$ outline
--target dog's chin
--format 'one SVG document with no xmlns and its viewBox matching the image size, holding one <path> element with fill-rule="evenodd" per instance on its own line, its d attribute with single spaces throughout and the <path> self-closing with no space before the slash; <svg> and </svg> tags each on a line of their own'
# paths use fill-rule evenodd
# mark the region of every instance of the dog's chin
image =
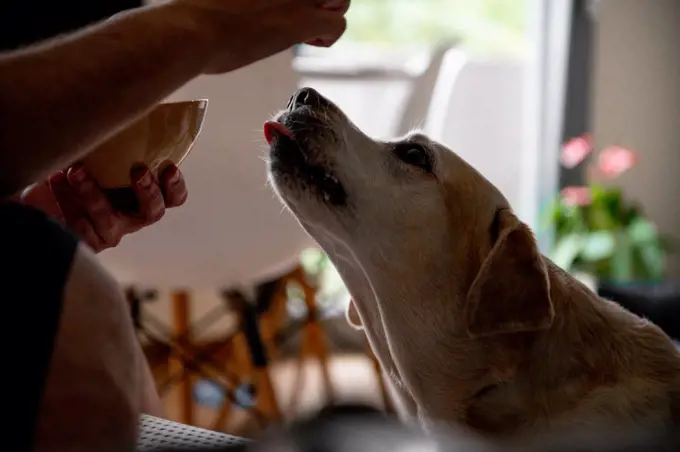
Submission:
<svg viewBox="0 0 680 452">
<path fill-rule="evenodd" d="M 298 209 L 293 207 L 314 203 L 316 208 L 320 205 L 335 209 L 344 207 L 347 203 L 347 193 L 343 185 L 330 168 L 311 156 L 308 149 L 290 133 L 282 133 L 281 129 L 274 131 L 270 142 L 269 165 L 270 177 L 279 196 L 298 214 Z"/>
</svg>

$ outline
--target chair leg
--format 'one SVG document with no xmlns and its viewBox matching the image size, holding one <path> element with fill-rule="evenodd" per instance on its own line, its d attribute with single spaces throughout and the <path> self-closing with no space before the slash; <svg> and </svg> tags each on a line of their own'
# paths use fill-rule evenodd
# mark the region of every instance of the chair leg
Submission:
<svg viewBox="0 0 680 452">
<path fill-rule="evenodd" d="M 314 350 L 313 354 L 317 357 L 321 370 L 325 393 L 326 401 L 328 405 L 334 404 L 336 400 L 334 386 L 332 382 L 330 368 L 330 356 L 329 356 L 325 341 L 326 337 L 322 327 L 318 321 L 315 321 L 309 325 L 310 330 L 310 341 Z"/>
<path fill-rule="evenodd" d="M 308 352 L 306 350 L 306 339 L 303 337 L 301 341 L 300 349 L 299 349 L 294 372 L 295 376 L 293 379 L 293 385 L 290 392 L 290 396 L 287 411 L 293 415 L 296 415 L 298 410 L 306 379 L 306 370 L 305 363 Z"/>
<path fill-rule="evenodd" d="M 321 368 L 323 382 L 327 404 L 333 404 L 335 400 L 335 393 L 330 374 L 330 358 L 327 347 L 325 334 L 320 320 L 316 302 L 316 289 L 305 280 L 304 273 L 300 271 L 299 282 L 302 286 L 306 305 L 308 310 L 309 322 L 305 329 L 306 330 L 305 339 L 309 348 L 309 354 L 318 361 Z"/>
<path fill-rule="evenodd" d="M 236 291 L 229 291 L 224 294 L 230 305 L 238 314 L 240 318 L 239 332 L 244 342 L 234 344 L 235 349 L 245 350 L 249 356 L 250 369 L 252 369 L 251 382 L 254 386 L 256 398 L 256 408 L 269 421 L 277 423 L 281 420 L 282 416 L 270 375 L 270 364 L 267 354 L 267 348 L 263 340 L 259 322 L 259 318 L 256 307 L 248 302 L 242 294 Z"/>
<path fill-rule="evenodd" d="M 253 306 L 244 304 L 241 311 L 242 319 L 242 330 L 247 342 L 253 368 L 253 380 L 256 390 L 256 406 L 259 411 L 265 415 L 267 420 L 277 424 L 282 418 L 282 416 L 271 378 L 271 373 L 270 362 L 267 356 L 267 351 L 260 332 L 257 313 Z"/>
<path fill-rule="evenodd" d="M 256 368 L 254 375 L 255 384 L 257 389 L 257 407 L 259 411 L 265 414 L 268 420 L 276 424 L 280 422 L 283 418 L 278 402 L 275 389 L 271 377 L 271 371 L 269 366 Z"/>
<path fill-rule="evenodd" d="M 171 356 L 168 365 L 171 374 L 179 373 L 183 373 L 183 377 L 177 386 L 176 397 L 177 404 L 179 408 L 179 421 L 185 424 L 192 425 L 194 421 L 193 388 L 193 376 L 190 369 L 187 368 L 185 360 L 181 357 L 175 357 Z M 184 343 L 190 341 L 190 298 L 188 292 L 184 291 L 176 291 L 171 293 L 172 299 L 173 323 L 173 332 L 179 343 Z"/>
<path fill-rule="evenodd" d="M 232 336 L 231 340 L 229 357 L 225 362 L 225 369 L 236 376 L 240 380 L 246 380 L 254 372 L 248 351 L 248 345 L 245 335 L 239 330 Z M 219 412 L 213 427 L 214 430 L 229 432 L 231 414 L 234 407 L 231 398 L 226 398 Z"/>
</svg>

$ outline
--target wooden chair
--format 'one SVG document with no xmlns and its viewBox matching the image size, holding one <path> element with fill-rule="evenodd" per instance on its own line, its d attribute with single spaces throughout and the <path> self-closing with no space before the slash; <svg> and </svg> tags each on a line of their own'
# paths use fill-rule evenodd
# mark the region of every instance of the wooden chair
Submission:
<svg viewBox="0 0 680 452">
<path fill-rule="evenodd" d="M 320 366 L 326 405 L 335 402 L 334 386 L 330 374 L 331 355 L 316 303 L 316 289 L 300 266 L 299 267 L 279 278 L 261 285 L 254 300 L 250 300 L 238 290 L 224 291 L 225 311 L 236 313 L 238 317 L 237 327 L 222 340 L 205 345 L 195 341 L 190 322 L 190 299 L 187 293 L 175 293 L 173 299 L 173 325 L 165 331 L 166 337 L 156 337 L 157 343 L 165 342 L 168 353 L 167 366 L 168 371 L 161 388 L 164 395 L 173 399 L 178 407 L 178 420 L 191 425 L 195 423 L 194 385 L 199 377 L 220 384 L 225 394 L 225 399 L 219 408 L 210 426 L 213 430 L 243 433 L 284 421 L 283 412 L 295 414 L 305 383 L 305 366 L 314 361 Z M 272 365 L 283 357 L 279 346 L 293 331 L 302 335 L 296 360 L 296 374 L 289 404 L 283 410 L 272 379 Z M 291 285 L 299 287 L 308 311 L 303 320 L 291 321 L 287 314 L 288 293 Z M 391 411 L 391 404 L 377 360 L 367 346 L 366 355 L 372 361 L 386 411 Z M 127 291 L 134 313 L 141 299 L 153 298 L 130 289 Z M 237 392 L 244 389 L 251 391 L 252 404 L 238 400 Z M 151 318 L 138 317 L 134 321 L 143 330 Z M 156 320 L 149 330 L 164 331 Z M 236 414 L 244 409 L 252 415 L 249 419 Z"/>
</svg>

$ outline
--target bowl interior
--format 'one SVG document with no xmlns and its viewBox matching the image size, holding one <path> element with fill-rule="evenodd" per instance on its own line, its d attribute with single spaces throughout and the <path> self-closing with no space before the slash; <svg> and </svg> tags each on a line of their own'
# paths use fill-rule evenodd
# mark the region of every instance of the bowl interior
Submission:
<svg viewBox="0 0 680 452">
<path fill-rule="evenodd" d="M 169 163 L 179 165 L 190 151 L 200 133 L 208 104 L 208 100 L 191 100 L 187 101 L 161 103 L 145 116 L 107 140 L 90 153 L 83 161 L 84 166 L 102 189 L 108 190 L 130 188 L 130 171 L 134 164 L 144 163 L 157 177 Z"/>
</svg>

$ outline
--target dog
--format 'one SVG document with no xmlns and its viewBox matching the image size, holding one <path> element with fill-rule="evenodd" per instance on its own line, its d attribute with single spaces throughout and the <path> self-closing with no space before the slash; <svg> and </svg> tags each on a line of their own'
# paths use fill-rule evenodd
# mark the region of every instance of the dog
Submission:
<svg viewBox="0 0 680 452">
<path fill-rule="evenodd" d="M 277 195 L 334 262 L 352 297 L 347 316 L 352 326 L 362 329 L 401 401 L 407 418 L 430 430 L 440 423 L 503 442 L 561 432 L 613 430 L 667 433 L 680 423 L 680 354 L 668 337 L 655 325 L 598 296 L 539 253 L 532 231 L 516 215 L 500 191 L 455 153 L 419 132 L 393 141 L 376 141 L 360 131 L 334 103 L 309 87 L 295 92 L 285 109 L 265 124 L 264 133 L 269 145 L 269 179 Z"/>
</svg>

